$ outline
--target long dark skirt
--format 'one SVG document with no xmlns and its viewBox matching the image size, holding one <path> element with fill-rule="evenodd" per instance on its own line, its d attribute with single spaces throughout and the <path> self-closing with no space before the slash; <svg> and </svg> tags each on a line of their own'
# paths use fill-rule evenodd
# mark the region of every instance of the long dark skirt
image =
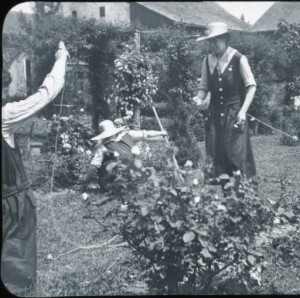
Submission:
<svg viewBox="0 0 300 298">
<path fill-rule="evenodd" d="M 3 194 L 2 203 L 2 216 L 3 230 L 2 241 L 1 264 L 1 274 L 2 282 L 9 291 L 14 294 L 20 294 L 27 290 L 32 288 L 36 282 L 37 257 L 36 240 L 36 208 L 35 199 L 31 190 L 27 189 L 22 191 L 12 191 L 9 196 Z"/>
<path fill-rule="evenodd" d="M 240 104 L 233 104 L 225 107 L 224 112 L 221 117 L 219 111 L 212 110 L 208 112 L 205 125 L 206 131 L 206 153 L 213 163 L 213 177 L 225 173 L 232 177 L 234 171 L 240 170 L 242 174 L 246 175 L 248 177 L 256 176 L 256 170 L 249 137 L 249 124 L 247 119 L 243 127 L 235 128 L 234 125 L 237 120 L 237 115 L 240 109 Z"/>
</svg>

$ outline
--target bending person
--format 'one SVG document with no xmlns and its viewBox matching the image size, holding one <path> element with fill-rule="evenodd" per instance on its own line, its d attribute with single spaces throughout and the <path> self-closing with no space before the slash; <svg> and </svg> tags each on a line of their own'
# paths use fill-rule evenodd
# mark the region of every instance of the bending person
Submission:
<svg viewBox="0 0 300 298">
<path fill-rule="evenodd" d="M 108 191 L 107 187 L 109 183 L 112 183 L 115 177 L 106 171 L 106 168 L 109 163 L 117 159 L 124 160 L 134 158 L 131 150 L 137 141 L 148 140 L 155 137 L 168 135 L 166 131 L 156 131 L 152 130 L 148 131 L 144 130 L 129 130 L 124 126 L 116 127 L 112 121 L 108 120 L 104 120 L 99 125 L 100 134 L 92 139 L 94 141 L 102 141 L 98 147 L 91 162 L 83 181 L 83 189 L 84 191 L 91 180 L 91 178 L 97 174 L 99 187 L 104 191 Z"/>
</svg>

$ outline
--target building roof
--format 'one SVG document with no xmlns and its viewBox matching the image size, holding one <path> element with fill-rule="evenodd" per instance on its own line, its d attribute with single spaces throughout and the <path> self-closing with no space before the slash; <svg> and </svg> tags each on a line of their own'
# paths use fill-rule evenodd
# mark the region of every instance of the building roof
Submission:
<svg viewBox="0 0 300 298">
<path fill-rule="evenodd" d="M 207 1 L 191 2 L 187 2 L 184 1 L 180 2 L 135 2 L 142 6 L 166 17 L 173 21 L 178 22 L 182 22 L 188 24 L 206 27 L 209 23 L 214 22 L 221 21 L 226 23 L 230 29 L 245 31 L 250 31 L 250 25 L 239 19 L 229 13 L 216 3 Z"/>
<path fill-rule="evenodd" d="M 284 20 L 290 24 L 295 23 L 300 23 L 300 3 L 296 1 L 294 2 L 281 2 L 281 1 L 274 4 L 258 19 L 252 27 L 252 31 L 273 31 L 277 29 L 277 27 L 281 20 Z"/>
</svg>

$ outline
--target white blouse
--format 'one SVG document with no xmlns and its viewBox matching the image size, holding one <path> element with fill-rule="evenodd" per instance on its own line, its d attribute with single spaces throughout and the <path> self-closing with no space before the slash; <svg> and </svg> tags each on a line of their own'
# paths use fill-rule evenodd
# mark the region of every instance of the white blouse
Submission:
<svg viewBox="0 0 300 298">
<path fill-rule="evenodd" d="M 14 138 L 14 128 L 21 125 L 37 112 L 43 108 L 55 98 L 61 90 L 64 84 L 64 80 L 66 63 L 65 59 L 58 59 L 55 63 L 50 74 L 47 75 L 43 82 L 41 86 L 36 93 L 23 100 L 16 102 L 7 103 L 2 109 L 2 135 L 9 146 L 13 148 L 15 147 Z"/>
</svg>

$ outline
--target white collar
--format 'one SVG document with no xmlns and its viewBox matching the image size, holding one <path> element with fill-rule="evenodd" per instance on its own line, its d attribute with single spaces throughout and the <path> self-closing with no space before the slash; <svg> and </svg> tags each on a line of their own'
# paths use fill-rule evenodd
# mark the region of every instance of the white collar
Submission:
<svg viewBox="0 0 300 298">
<path fill-rule="evenodd" d="M 218 58 L 213 54 L 210 54 L 208 57 L 208 61 L 210 73 L 213 74 L 215 68 L 217 64 L 218 61 L 221 69 L 221 72 L 222 74 L 231 60 L 233 56 L 237 51 L 237 50 L 230 47 L 227 47 L 226 51 L 224 53 L 220 59 L 216 59 Z"/>
</svg>

